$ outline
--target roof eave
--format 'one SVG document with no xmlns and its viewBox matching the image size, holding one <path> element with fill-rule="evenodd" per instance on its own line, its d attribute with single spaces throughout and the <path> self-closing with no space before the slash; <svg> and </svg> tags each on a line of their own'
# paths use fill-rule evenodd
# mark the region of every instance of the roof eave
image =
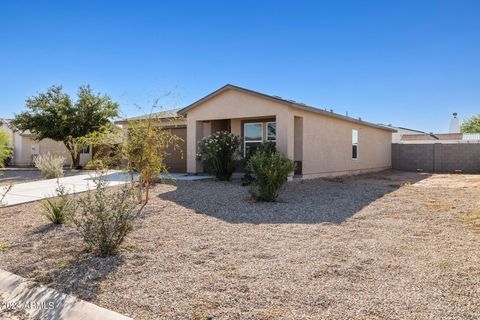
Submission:
<svg viewBox="0 0 480 320">
<path fill-rule="evenodd" d="M 292 107 L 316 113 L 346 121 L 368 126 L 387 131 L 394 132 L 398 132 L 395 129 L 378 125 L 360 120 L 344 116 L 330 112 L 306 105 L 294 102 L 248 89 L 229 84 L 228 84 L 218 89 L 204 97 L 181 109 L 177 113 L 183 116 L 186 116 L 187 112 L 198 105 L 207 100 L 215 96 L 228 89 L 234 89 L 245 92 L 249 93 L 269 99 Z"/>
</svg>

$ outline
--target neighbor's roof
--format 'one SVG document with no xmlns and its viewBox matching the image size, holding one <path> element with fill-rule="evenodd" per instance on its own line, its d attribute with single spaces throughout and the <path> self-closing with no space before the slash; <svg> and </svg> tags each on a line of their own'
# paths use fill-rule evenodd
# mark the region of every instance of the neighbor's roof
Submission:
<svg viewBox="0 0 480 320">
<path fill-rule="evenodd" d="M 426 133 L 422 134 L 407 134 L 402 136 L 401 141 L 410 141 L 429 140 L 462 140 L 463 134 L 461 133 L 439 133 L 441 134 L 435 133 Z"/>
<path fill-rule="evenodd" d="M 173 119 L 181 117 L 178 112 L 180 109 L 178 108 L 176 109 L 167 110 L 163 111 L 149 114 L 132 117 L 116 121 L 115 120 L 115 124 L 124 124 L 130 121 L 134 121 L 150 119 Z"/>
<path fill-rule="evenodd" d="M 384 130 L 394 132 L 396 132 L 396 130 L 392 128 L 367 122 L 360 119 L 357 119 L 337 114 L 332 111 L 323 110 L 315 107 L 309 106 L 303 103 L 297 102 L 293 100 L 289 100 L 276 96 L 269 95 L 248 89 L 229 84 L 228 84 L 184 108 L 179 110 L 177 114 L 183 115 L 187 114 L 189 110 L 193 109 L 200 104 L 218 95 L 227 90 L 231 89 L 254 95 L 281 103 L 295 108 L 320 114 L 330 117 L 339 119 L 351 122 Z"/>
<path fill-rule="evenodd" d="M 404 130 L 411 131 L 423 134 L 423 133 L 427 133 L 427 132 L 415 129 L 408 128 L 399 126 L 395 126 L 390 124 L 386 125 L 387 124 L 379 124 L 379 125 L 392 128 L 397 130 L 400 129 Z"/>
</svg>

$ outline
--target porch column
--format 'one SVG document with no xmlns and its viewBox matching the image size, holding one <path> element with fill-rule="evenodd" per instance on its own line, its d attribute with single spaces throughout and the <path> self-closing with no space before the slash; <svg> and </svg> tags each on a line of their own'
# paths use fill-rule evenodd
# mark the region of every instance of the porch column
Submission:
<svg viewBox="0 0 480 320">
<path fill-rule="evenodd" d="M 277 149 L 289 158 L 289 159 L 294 160 L 294 115 L 287 111 L 281 113 L 276 115 L 277 137 Z"/>
<path fill-rule="evenodd" d="M 195 119 L 191 119 L 187 117 L 187 156 L 186 154 L 187 160 L 187 173 L 194 174 L 202 172 L 201 163 L 196 160 L 196 156 L 198 149 L 198 145 L 199 141 L 203 138 L 203 121 L 196 121 Z"/>
</svg>

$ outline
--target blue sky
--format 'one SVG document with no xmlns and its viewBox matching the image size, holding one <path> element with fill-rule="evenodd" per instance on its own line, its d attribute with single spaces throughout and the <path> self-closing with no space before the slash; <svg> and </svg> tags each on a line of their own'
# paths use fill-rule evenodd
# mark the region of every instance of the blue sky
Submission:
<svg viewBox="0 0 480 320">
<path fill-rule="evenodd" d="M 480 112 L 480 1 L 470 1 L 190 1 L 20 1 L 0 1 L 0 117 L 11 117 L 23 109 L 25 98 L 56 84 L 63 85 L 67 92 L 74 94 L 79 85 L 88 83 L 97 91 L 108 94 L 120 104 L 124 114 L 130 116 L 148 110 L 154 99 L 171 92 L 169 97 L 160 99 L 166 108 L 185 106 L 223 85 L 228 83 L 326 108 L 375 123 L 388 123 L 429 131 L 442 132 L 447 130 L 451 113 L 457 111 L 462 119 Z"/>
</svg>

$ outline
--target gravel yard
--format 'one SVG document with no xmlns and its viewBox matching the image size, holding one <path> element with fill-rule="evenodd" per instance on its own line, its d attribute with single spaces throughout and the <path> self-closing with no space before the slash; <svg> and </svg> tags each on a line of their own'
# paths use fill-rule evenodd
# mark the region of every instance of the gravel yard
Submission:
<svg viewBox="0 0 480 320">
<path fill-rule="evenodd" d="M 152 202 L 147 206 L 125 244 L 121 255 L 108 258 L 93 258 L 86 253 L 73 226 L 49 227 L 47 221 L 38 213 L 40 204 L 34 203 L 0 209 L 0 268 L 24 276 L 137 319 L 402 319 L 480 319 L 480 235 L 474 225 L 477 221 L 471 219 L 472 213 L 480 211 L 480 175 L 431 175 L 414 173 L 384 172 L 341 179 L 321 179 L 289 182 L 277 203 L 256 203 L 249 199 L 247 189 L 239 184 L 209 181 L 179 181 L 175 184 L 154 186 Z"/>
</svg>

